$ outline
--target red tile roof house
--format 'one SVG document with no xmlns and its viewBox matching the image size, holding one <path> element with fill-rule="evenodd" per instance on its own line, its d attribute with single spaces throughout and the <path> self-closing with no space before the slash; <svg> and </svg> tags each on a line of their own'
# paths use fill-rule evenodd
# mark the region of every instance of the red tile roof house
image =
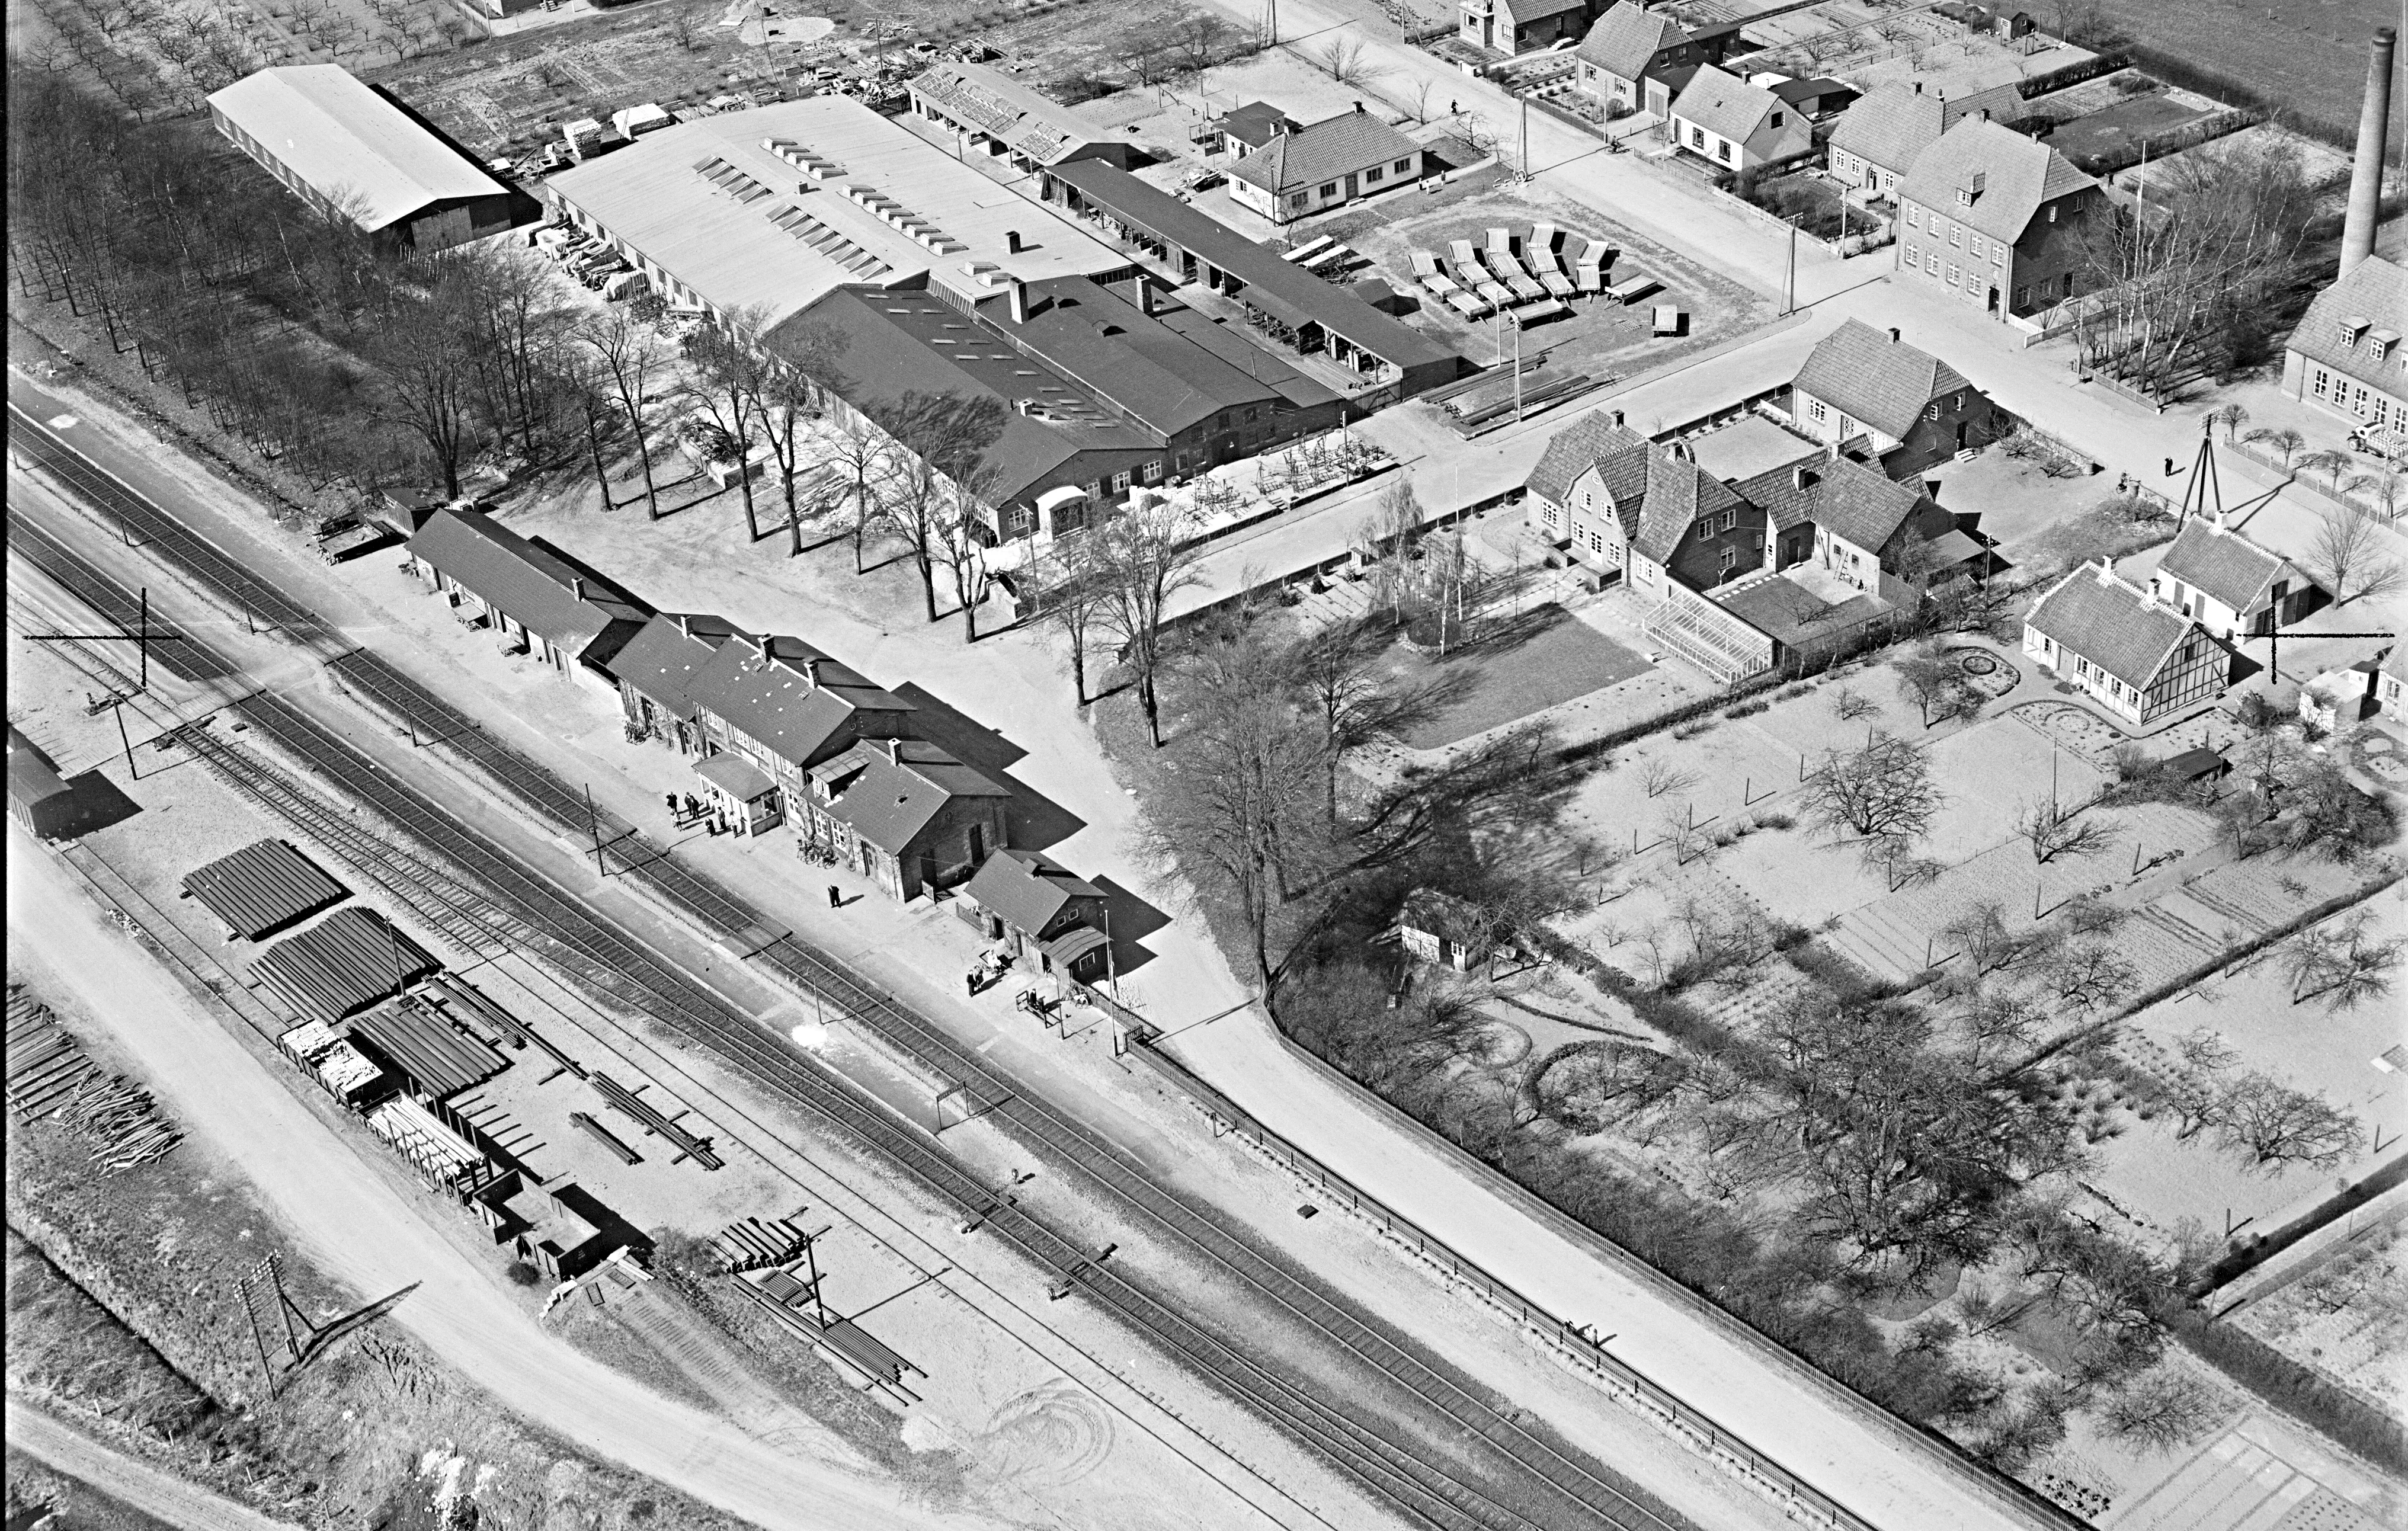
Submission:
<svg viewBox="0 0 2408 1531">
<path fill-rule="evenodd" d="M 1077 983 L 1091 983 L 1107 975 L 1106 896 L 1102 890 L 1076 876 L 1053 858 L 1039 851 L 1006 849 L 995 852 L 962 889 L 955 904 L 955 915 L 981 929 L 988 939 L 1008 941 L 1015 956 L 1031 957 L 1044 973 L 1065 975 Z"/>
<path fill-rule="evenodd" d="M 1748 84 L 1717 67 L 1706 64 L 1696 71 L 1670 107 L 1671 137 L 1679 149 L 1735 174 L 1806 155 L 1813 148 L 1811 124 L 1806 115 L 1769 90 Z"/>
<path fill-rule="evenodd" d="M 2105 214 L 2107 198 L 2098 183 L 2047 146 L 1991 121 L 1960 120 L 1920 154 L 1899 186 L 1898 269 L 1903 276 L 1977 308 L 1999 321 L 2032 315 L 2077 294 L 2086 282 L 2080 233 L 2089 219 Z"/>
<path fill-rule="evenodd" d="M 1884 472 L 1896 479 L 1909 479 L 1961 451 L 1985 446 L 2008 433 L 2017 422 L 1946 363 L 1902 341 L 1899 329 L 1885 332 L 1852 318 L 1817 344 L 1792 382 L 1786 411 L 1797 430 L 1826 445 L 1864 442 L 1855 449 L 1878 457 Z"/>
<path fill-rule="evenodd" d="M 1461 15 L 1459 36 L 1466 43 L 1510 56 L 1546 47 L 1562 39 L 1578 39 L 1585 34 L 1600 7 L 1600 0 L 1459 0 Z"/>
<path fill-rule="evenodd" d="M 2375 428 L 2408 437 L 2408 349 L 2401 336 L 2408 329 L 2408 269 L 2381 256 L 2370 256 L 2315 296 L 2286 343 L 2282 387 L 2285 393 Z"/>
<path fill-rule="evenodd" d="M 652 613 L 641 602 L 595 577 L 580 571 L 558 554 L 507 529 L 481 512 L 443 509 L 431 516 L 407 544 L 407 567 L 432 585 L 471 625 L 489 625 L 504 635 L 508 647 L 556 670 L 614 684 L 610 665 Z"/>
<path fill-rule="evenodd" d="M 873 880 L 893 897 L 905 901 L 968 880 L 1006 841 L 1009 791 L 931 743 L 893 737 L 866 740 L 809 768 L 810 790 L 800 802 L 813 842 L 828 846 L 852 869 Z"/>
<path fill-rule="evenodd" d="M 2077 567 L 2042 596 L 2026 617 L 2024 653 L 2127 724 L 2146 729 L 2216 698 L 2231 680 L 2233 655 L 2226 645 L 2180 610 L 2116 577 L 2108 565 Z"/>
<path fill-rule="evenodd" d="M 1959 121 L 1970 117 L 2011 123 L 2023 114 L 2021 96 L 2012 82 L 1949 98 L 1917 81 L 1881 84 L 1847 107 L 1833 129 L 1828 143 L 1828 165 L 1836 180 L 1883 198 L 1891 198 L 1921 153 Z"/>
<path fill-rule="evenodd" d="M 2290 625 L 2328 603 L 2326 593 L 2287 560 L 2222 524 L 2219 517 L 2197 517 L 2186 522 L 2149 579 L 2151 594 L 2229 643 Z"/>
<path fill-rule="evenodd" d="M 1649 9 L 1638 0 L 1624 0 L 1603 13 L 1576 50 L 1575 87 L 1605 106 L 1611 115 L 1643 111 L 1666 119 L 1672 101 L 1701 65 L 1719 64 L 1740 47 L 1741 22 L 1734 21 L 1691 31 L 1668 13 Z"/>
<path fill-rule="evenodd" d="M 1229 169 L 1231 195 L 1239 204 L 1280 224 L 1369 195 L 1417 183 L 1425 162 L 1423 147 L 1356 104 L 1354 111 L 1280 133 Z"/>
</svg>

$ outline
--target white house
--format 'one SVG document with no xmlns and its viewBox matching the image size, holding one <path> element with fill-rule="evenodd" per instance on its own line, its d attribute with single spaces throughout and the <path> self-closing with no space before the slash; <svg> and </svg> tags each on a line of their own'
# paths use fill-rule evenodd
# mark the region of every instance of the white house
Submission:
<svg viewBox="0 0 2408 1531">
<path fill-rule="evenodd" d="M 2087 694 L 2091 700 L 2131 725 L 2150 725 L 2218 694 L 2229 680 L 2229 650 L 2197 622 L 2141 588 L 2126 582 L 2103 563 L 2077 567 L 2042 596 L 2027 615 L 2023 649 L 2027 656 Z"/>
<path fill-rule="evenodd" d="M 1806 116 L 1771 91 L 1749 84 L 1712 64 L 1699 66 L 1670 107 L 1672 139 L 1679 148 L 1737 173 L 1805 154 L 1812 147 L 1811 124 Z"/>
<path fill-rule="evenodd" d="M 2149 579 L 2152 594 L 2228 643 L 2268 633 L 2297 621 L 2324 603 L 2322 590 L 2286 559 L 2222 524 L 2220 518 L 2200 517 L 2186 522 Z"/>
</svg>

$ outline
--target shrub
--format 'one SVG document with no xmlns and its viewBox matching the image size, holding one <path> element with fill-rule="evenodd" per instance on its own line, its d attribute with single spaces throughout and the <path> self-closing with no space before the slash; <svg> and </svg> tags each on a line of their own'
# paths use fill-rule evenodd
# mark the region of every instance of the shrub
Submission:
<svg viewBox="0 0 2408 1531">
<path fill-rule="evenodd" d="M 512 1260 L 505 1267 L 505 1275 L 511 1284 L 522 1287 L 531 1287 L 539 1283 L 542 1278 L 535 1266 L 523 1260 Z"/>
<path fill-rule="evenodd" d="M 1770 701 L 1756 701 L 1737 706 L 1727 710 L 1721 715 L 1727 719 L 1735 719 L 1760 714 L 1770 709 Z"/>
<path fill-rule="evenodd" d="M 1795 815 L 1785 810 L 1775 809 L 1756 815 L 1756 823 L 1760 827 L 1780 830 L 1786 830 L 1794 827 L 1796 822 Z"/>
</svg>

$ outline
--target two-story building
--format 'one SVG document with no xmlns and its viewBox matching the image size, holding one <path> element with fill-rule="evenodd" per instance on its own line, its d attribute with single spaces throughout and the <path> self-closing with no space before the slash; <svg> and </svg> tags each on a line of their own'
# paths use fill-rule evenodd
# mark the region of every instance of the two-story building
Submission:
<svg viewBox="0 0 2408 1531">
<path fill-rule="evenodd" d="M 1666 12 L 1650 8 L 1639 0 L 1623 0 L 1598 17 L 1576 50 L 1574 87 L 1597 101 L 1612 116 L 1642 111 L 1668 119 L 1671 103 L 1700 66 L 1719 64 L 1741 48 L 1741 21 L 1690 29 Z"/>
<path fill-rule="evenodd" d="M 956 906 L 957 916 L 980 928 L 988 939 L 1007 942 L 1014 956 L 1032 962 L 1040 971 L 1088 984 L 1108 975 L 1107 899 L 1103 890 L 1070 872 L 1057 861 L 1040 851 L 1006 849 L 995 852 L 962 889 Z"/>
<path fill-rule="evenodd" d="M 2051 148 L 1995 122 L 1971 118 L 1958 121 L 1920 154 L 1899 186 L 1898 269 L 1903 277 L 2002 321 L 2039 312 L 2079 293 L 2090 279 L 2083 231 L 2109 209 L 2100 185 Z"/>
<path fill-rule="evenodd" d="M 2283 393 L 2395 437 L 2408 441 L 2408 348 L 2401 339 L 2408 327 L 2408 268 L 2383 256 L 2369 256 L 2321 292 L 2310 305 L 2286 345 Z"/>
<path fill-rule="evenodd" d="M 689 758 L 706 750 L 693 693 L 694 680 L 725 643 L 738 639 L 752 641 L 752 636 L 723 617 L 702 613 L 656 613 L 621 651 L 612 667 L 631 738 L 658 738 Z"/>
<path fill-rule="evenodd" d="M 1364 108 L 1359 101 L 1353 111 L 1310 124 L 1284 123 L 1263 147 L 1246 155 L 1228 170 L 1232 200 L 1280 225 L 1355 199 L 1415 184 L 1423 172 L 1425 149 L 1404 134 Z"/>
<path fill-rule="evenodd" d="M 1670 107 L 1671 137 L 1678 147 L 1734 174 L 1800 157 L 1812 150 L 1812 127 L 1807 116 L 1772 91 L 1747 83 L 1713 65 L 1697 68 Z"/>
<path fill-rule="evenodd" d="M 2286 627 L 2329 602 L 2325 591 L 2286 559 L 2223 524 L 2222 518 L 2202 516 L 2188 519 L 2149 579 L 2152 594 L 2229 644 Z"/>
<path fill-rule="evenodd" d="M 1899 329 L 1881 330 L 1851 318 L 1816 344 L 1792 382 L 1785 408 L 1793 425 L 1811 438 L 1875 458 L 1889 477 L 1908 479 L 1961 451 L 1987 445 L 2014 428 L 2014 420 L 1945 362 L 1903 341 Z"/>
<path fill-rule="evenodd" d="M 1879 84 L 1847 107 L 1832 130 L 1828 148 L 1828 165 L 1835 180 L 1884 199 L 1894 198 L 1899 186 L 1920 155 L 1957 122 L 1968 118 L 2011 123 L 2023 114 L 2022 98 L 2012 82 L 1948 97 L 1939 86 L 1919 80 Z"/>
<path fill-rule="evenodd" d="M 2121 579 L 2105 562 L 2076 568 L 2042 595 L 2025 618 L 2024 654 L 2129 725 L 2147 727 L 2214 699 L 2230 681 L 2232 651 L 2199 623 L 2145 590 Z"/>
<path fill-rule="evenodd" d="M 967 881 L 1007 840 L 1008 790 L 933 744 L 897 737 L 867 738 L 808 769 L 809 788 L 797 803 L 807 839 L 833 852 L 838 860 L 902 902 Z"/>
<path fill-rule="evenodd" d="M 1585 34 L 1599 8 L 1612 0 L 1460 0 L 1459 36 L 1465 43 L 1511 56 L 1536 50 L 1565 39 L 1577 39 Z"/>
<path fill-rule="evenodd" d="M 1957 517 L 1937 505 L 1919 482 L 1895 480 L 1832 450 L 1821 458 L 1780 468 L 1733 485 L 1738 494 L 1766 509 L 1773 527 L 1776 571 L 1811 561 L 1836 580 L 1895 606 L 1912 607 L 1930 589 L 1958 576 L 1977 573 L 1985 546 L 1957 526 Z"/>
</svg>

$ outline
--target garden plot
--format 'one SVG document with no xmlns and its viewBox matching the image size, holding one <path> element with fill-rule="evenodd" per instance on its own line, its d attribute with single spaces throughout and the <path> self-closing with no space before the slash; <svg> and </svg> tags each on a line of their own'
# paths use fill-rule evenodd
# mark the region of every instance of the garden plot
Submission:
<svg viewBox="0 0 2408 1531">
<path fill-rule="evenodd" d="M 2408 1400 L 2408 1246 L 2396 1227 L 2372 1232 L 2355 1250 L 2231 1316 L 2230 1323 L 2311 1367 L 2397 1418 Z"/>
<path fill-rule="evenodd" d="M 1627 855 L 1664 841 L 1676 823 L 1685 831 L 1690 823 L 1711 842 L 1718 831 L 1735 829 L 1741 820 L 1796 806 L 1776 795 L 1796 789 L 1799 770 L 1797 756 L 1755 728 L 1753 720 L 1722 720 L 1684 738 L 1671 732 L 1656 735 L 1618 755 L 1584 780 L 1570 818 L 1605 849 Z"/>
<path fill-rule="evenodd" d="M 2109 778 L 2079 754 L 2053 749 L 2051 739 L 2001 716 L 1937 739 L 1927 751 L 1944 798 L 1930 833 L 1917 852 L 1953 865 L 2017 837 L 2016 819 L 2028 801 L 2055 795 L 2059 804 L 2073 805 L 2090 801 Z"/>
</svg>

